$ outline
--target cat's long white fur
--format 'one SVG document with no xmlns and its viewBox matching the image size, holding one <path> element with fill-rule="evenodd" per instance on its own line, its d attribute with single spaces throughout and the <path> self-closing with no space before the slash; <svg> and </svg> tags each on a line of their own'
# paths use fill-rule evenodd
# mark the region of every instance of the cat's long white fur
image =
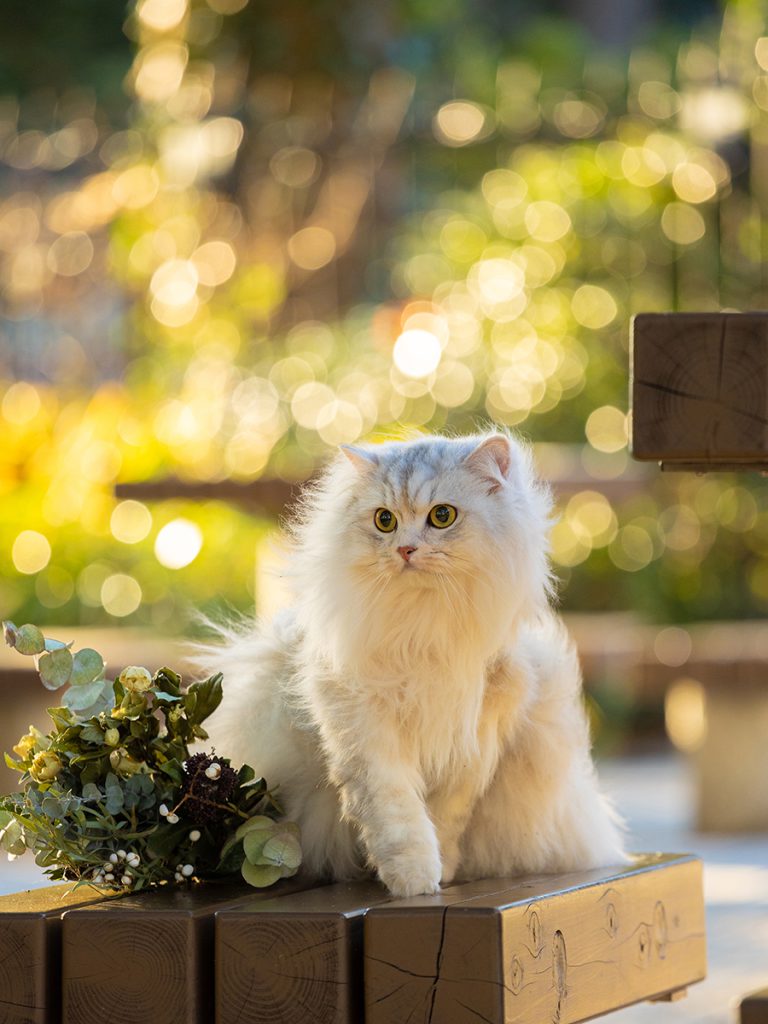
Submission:
<svg viewBox="0 0 768 1024">
<path fill-rule="evenodd" d="M 548 541 L 550 497 L 536 480 L 528 451 L 511 436 L 492 434 L 462 438 L 427 437 L 341 452 L 304 498 L 287 567 L 294 586 L 294 604 L 272 621 L 222 630 L 223 645 L 204 649 L 199 664 L 225 674 L 224 701 L 211 720 L 211 739 L 234 762 L 251 763 L 277 789 L 287 816 L 300 824 L 305 865 L 314 875 L 345 879 L 373 868 L 395 895 L 432 892 L 453 878 L 596 868 L 625 861 L 617 818 L 599 792 L 592 762 L 577 659 L 564 629 L 550 608 Z M 457 521 L 445 530 L 428 524 L 429 509 L 440 502 L 458 509 Z M 385 534 L 374 526 L 375 509 L 384 507 L 397 516 L 397 530 Z M 396 549 L 415 547 L 408 563 Z"/>
</svg>

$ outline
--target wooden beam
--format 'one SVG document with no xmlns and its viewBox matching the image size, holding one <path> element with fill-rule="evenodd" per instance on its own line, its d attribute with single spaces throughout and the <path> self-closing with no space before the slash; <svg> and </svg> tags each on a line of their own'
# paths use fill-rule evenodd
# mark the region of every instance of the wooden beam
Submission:
<svg viewBox="0 0 768 1024">
<path fill-rule="evenodd" d="M 147 501 L 182 500 L 195 501 L 220 501 L 241 505 L 252 511 L 260 512 L 271 517 L 276 517 L 296 498 L 302 485 L 302 482 L 291 482 L 275 478 L 264 478 L 248 483 L 243 483 L 227 479 L 216 481 L 191 481 L 169 476 L 155 480 L 119 483 L 115 485 L 115 494 L 117 498 Z"/>
<path fill-rule="evenodd" d="M 187 890 L 166 887 L 160 891 L 125 896 L 113 902 L 63 914 L 62 1001 L 62 1024 L 88 1024 L 115 1019 L 116 1011 L 122 1024 L 211 1024 L 214 1011 L 214 916 L 216 911 L 259 896 L 242 883 L 208 884 Z M 262 894 L 265 899 L 307 888 L 312 884 L 298 877 L 284 880 Z"/>
<path fill-rule="evenodd" d="M 0 1019 L 6 1024 L 58 1024 L 60 1011 L 61 952 L 61 915 L 67 910 L 103 900 L 104 894 L 88 887 L 72 891 L 72 882 L 0 897 Z"/>
<path fill-rule="evenodd" d="M 453 887 L 436 896 L 395 901 L 369 911 L 365 923 L 366 1024 L 426 1024 L 446 1021 L 456 1024 L 554 1021 L 563 1024 L 582 1021 L 636 1002 L 665 996 L 703 978 L 706 970 L 701 861 L 689 855 L 642 855 L 624 869 L 495 881 L 495 891 L 488 881 Z"/>
<path fill-rule="evenodd" d="M 341 883 L 278 899 L 253 899 L 234 909 L 217 912 L 216 918 L 216 1024 L 350 1024 L 359 1024 L 363 1019 L 363 917 L 370 907 L 391 899 L 384 887 L 374 882 Z"/>
<path fill-rule="evenodd" d="M 637 315 L 632 322 L 631 363 L 632 453 L 636 459 L 660 461 L 663 469 L 703 471 L 768 471 L 768 313 L 650 313 Z"/>
</svg>

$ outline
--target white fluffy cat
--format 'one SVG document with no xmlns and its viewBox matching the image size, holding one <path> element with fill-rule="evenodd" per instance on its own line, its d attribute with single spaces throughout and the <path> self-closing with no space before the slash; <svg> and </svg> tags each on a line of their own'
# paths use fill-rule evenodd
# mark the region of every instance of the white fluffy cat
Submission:
<svg viewBox="0 0 768 1024">
<path fill-rule="evenodd" d="M 224 702 L 211 721 L 211 739 L 236 762 L 248 761 L 278 792 L 288 818 L 300 823 L 305 867 L 316 876 L 349 879 L 373 868 L 395 896 L 432 893 L 453 879 L 594 868 L 625 861 L 617 820 L 596 787 L 576 656 L 564 629 L 549 608 L 550 576 L 547 549 L 551 499 L 534 477 L 529 453 L 514 439 L 498 433 L 464 438 L 427 437 L 366 447 L 345 447 L 315 486 L 308 489 L 295 526 L 289 568 L 296 589 L 293 605 L 273 621 L 226 633 L 223 647 L 206 649 L 204 667 L 225 673 Z"/>
</svg>

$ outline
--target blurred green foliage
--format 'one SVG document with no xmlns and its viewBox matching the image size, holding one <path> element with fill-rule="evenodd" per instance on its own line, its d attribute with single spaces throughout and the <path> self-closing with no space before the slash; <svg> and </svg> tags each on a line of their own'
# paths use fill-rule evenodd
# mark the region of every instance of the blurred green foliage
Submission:
<svg viewBox="0 0 768 1024">
<path fill-rule="evenodd" d="M 514 426 L 537 444 L 540 463 L 563 497 L 552 541 L 568 607 L 580 610 L 635 608 L 657 621 L 762 615 L 768 607 L 768 516 L 762 479 L 643 475 L 627 455 L 626 398 L 629 318 L 637 311 L 765 307 L 768 122 L 768 42 L 760 3 L 726 4 L 721 23 L 661 30 L 629 55 L 601 51 L 570 21 L 529 17 L 519 32 L 506 31 L 506 8 L 482 25 L 459 0 L 450 8 L 412 0 L 373 13 L 350 2 L 268 6 L 245 0 L 139 0 L 124 20 L 125 50 L 114 44 L 114 9 L 99 27 L 80 28 L 81 14 L 67 7 L 67 31 L 85 41 L 83 62 L 52 67 L 61 89 L 18 71 L 0 105 L 0 256 L 5 327 L 0 350 L 0 577 L 1 614 L 24 621 L 137 621 L 169 632 L 182 628 L 189 610 L 223 600 L 243 609 L 254 597 L 254 563 L 273 526 L 221 504 L 117 502 L 114 483 L 173 475 L 187 481 L 302 479 L 341 442 L 380 438 L 411 429 L 470 429 L 489 419 Z M 109 81 L 124 77 L 125 103 L 118 110 Z M 103 80 L 89 57 L 114 55 Z M 20 22 L 19 47 L 35 23 L 31 11 Z"/>
</svg>

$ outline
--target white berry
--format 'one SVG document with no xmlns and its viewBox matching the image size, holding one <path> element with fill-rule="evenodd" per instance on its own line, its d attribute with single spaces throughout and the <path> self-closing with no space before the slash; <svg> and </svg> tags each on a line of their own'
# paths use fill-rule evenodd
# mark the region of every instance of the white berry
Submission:
<svg viewBox="0 0 768 1024">
<path fill-rule="evenodd" d="M 196 829 L 190 832 L 189 836 L 189 840 L 193 843 L 199 841 L 201 837 L 201 832 Z"/>
<path fill-rule="evenodd" d="M 116 864 L 118 860 L 118 858 L 117 854 L 113 853 L 109 856 L 109 862 L 112 864 Z"/>
<path fill-rule="evenodd" d="M 159 805 L 158 811 L 161 816 L 167 816 L 169 813 L 169 809 L 165 803 Z"/>
<path fill-rule="evenodd" d="M 190 877 L 194 872 L 194 866 L 190 864 L 185 864 L 181 869 L 181 874 L 185 877 Z"/>
<path fill-rule="evenodd" d="M 132 876 L 126 874 L 121 877 L 121 883 L 126 886 L 130 886 L 132 883 Z"/>
<path fill-rule="evenodd" d="M 169 824 L 174 824 L 178 823 L 179 819 L 178 815 L 174 813 L 167 813 L 166 819 Z"/>
<path fill-rule="evenodd" d="M 127 856 L 127 854 L 125 850 L 121 849 L 117 851 L 117 857 L 121 860 L 125 860 Z"/>
<path fill-rule="evenodd" d="M 219 778 L 221 774 L 221 766 L 218 762 L 214 762 L 205 769 L 205 774 L 209 779 L 214 780 Z"/>
<path fill-rule="evenodd" d="M 107 872 L 104 877 L 106 881 L 113 881 L 115 876 L 112 872 Z"/>
</svg>

